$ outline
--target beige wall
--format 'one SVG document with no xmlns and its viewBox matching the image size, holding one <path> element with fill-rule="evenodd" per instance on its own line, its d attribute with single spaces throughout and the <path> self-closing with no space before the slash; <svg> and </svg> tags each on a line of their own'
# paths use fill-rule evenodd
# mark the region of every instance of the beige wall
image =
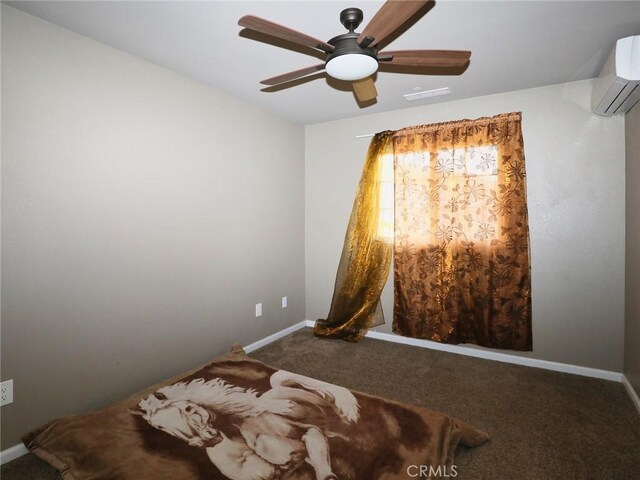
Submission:
<svg viewBox="0 0 640 480">
<path fill-rule="evenodd" d="M 369 139 L 354 139 L 356 135 L 414 125 L 493 115 L 504 112 L 522 111 L 528 179 L 533 289 L 533 332 L 534 352 L 523 355 L 535 358 L 622 372 L 624 313 L 624 118 L 603 118 L 589 112 L 592 81 L 582 81 L 465 100 L 424 106 L 308 126 L 306 130 L 306 216 L 306 296 L 307 318 L 314 320 L 327 314 L 347 222 Z M 392 308 L 392 289 L 389 281 L 383 295 L 383 305 L 388 323 L 378 329 L 389 332 Z"/>
<path fill-rule="evenodd" d="M 634 388 L 636 392 L 640 397 L 640 247 L 640 212 L 640 105 L 636 105 L 632 110 L 628 112 L 625 119 L 626 137 L 626 265 L 625 273 L 626 281 L 625 307 L 626 312 L 624 362 L 624 373 Z"/>
<path fill-rule="evenodd" d="M 249 343 L 304 319 L 304 136 L 303 129 L 191 80 L 2 5 L 2 379 L 14 379 L 15 403 L 2 407 L 2 449 L 15 445 L 21 434 L 57 416 L 104 405 L 149 384 L 190 368 L 226 350 L 233 342 Z M 263 301 L 264 316 L 254 317 L 254 304 Z M 289 308 L 281 310 L 279 297 L 289 297 Z"/>
</svg>

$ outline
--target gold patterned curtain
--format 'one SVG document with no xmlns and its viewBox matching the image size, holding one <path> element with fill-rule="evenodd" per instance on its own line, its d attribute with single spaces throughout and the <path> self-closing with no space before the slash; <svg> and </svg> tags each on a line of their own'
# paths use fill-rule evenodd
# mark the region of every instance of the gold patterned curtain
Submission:
<svg viewBox="0 0 640 480">
<path fill-rule="evenodd" d="M 340 338 L 350 341 L 360 341 L 364 336 L 369 328 L 385 322 L 380 303 L 380 296 L 387 279 L 391 264 L 393 235 L 393 209 L 385 208 L 385 196 L 393 195 L 393 132 L 383 132 L 375 135 L 370 144 L 365 164 L 353 206 L 340 261 L 330 310 L 327 319 L 318 319 L 314 328 L 314 334 L 321 337 Z"/>
<path fill-rule="evenodd" d="M 520 112 L 491 117 L 430 125 L 399 130 L 394 137 L 395 176 L 394 318 L 393 329 L 398 334 L 446 343 L 472 343 L 488 347 L 519 350 L 532 350 L 531 297 L 528 220 L 525 179 L 525 164 Z"/>
</svg>

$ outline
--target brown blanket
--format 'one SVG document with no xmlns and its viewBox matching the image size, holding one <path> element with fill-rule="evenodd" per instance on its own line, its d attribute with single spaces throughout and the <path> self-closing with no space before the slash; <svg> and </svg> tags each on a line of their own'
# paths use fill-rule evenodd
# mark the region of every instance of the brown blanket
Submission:
<svg viewBox="0 0 640 480">
<path fill-rule="evenodd" d="M 249 357 L 239 348 L 200 368 L 143 391 L 109 407 L 88 414 L 61 418 L 26 436 L 25 443 L 31 451 L 61 471 L 64 479 L 129 479 L 133 480 L 184 479 L 276 480 L 388 479 L 434 478 L 455 472 L 453 457 L 458 443 L 475 447 L 489 438 L 462 421 L 422 408 L 383 399 L 271 367 Z"/>
</svg>

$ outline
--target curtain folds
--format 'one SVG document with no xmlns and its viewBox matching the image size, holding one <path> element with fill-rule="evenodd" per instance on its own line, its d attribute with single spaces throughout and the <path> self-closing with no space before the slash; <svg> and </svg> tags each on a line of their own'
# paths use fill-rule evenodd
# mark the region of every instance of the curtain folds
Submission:
<svg viewBox="0 0 640 480">
<path fill-rule="evenodd" d="M 491 117 L 407 128 L 375 135 L 371 142 L 349 222 L 337 275 L 331 306 L 327 319 L 317 321 L 313 331 L 316 336 L 358 341 L 364 337 L 368 328 L 385 323 L 379 299 L 394 257 L 394 294 L 393 331 L 401 335 L 447 343 L 472 343 L 488 347 L 526 351 L 532 349 L 531 288 L 528 217 L 526 195 L 524 150 L 520 112 Z"/>
<path fill-rule="evenodd" d="M 385 179 L 385 168 L 393 158 L 393 132 L 383 132 L 375 135 L 370 144 L 365 164 L 350 217 L 338 270 L 331 306 L 327 319 L 318 319 L 313 330 L 316 336 L 342 339 L 356 342 L 364 337 L 368 328 L 384 323 L 384 319 L 380 301 L 380 296 L 387 279 L 390 268 L 393 244 L 384 234 L 385 230 L 382 199 L 383 190 L 381 186 Z"/>
<path fill-rule="evenodd" d="M 472 343 L 488 347 L 519 350 L 532 350 L 531 291 L 528 218 L 526 196 L 524 151 L 520 112 L 493 117 L 408 128 L 399 131 L 394 135 L 395 176 L 394 318 L 393 331 L 405 336 L 423 338 L 445 343 Z"/>
</svg>

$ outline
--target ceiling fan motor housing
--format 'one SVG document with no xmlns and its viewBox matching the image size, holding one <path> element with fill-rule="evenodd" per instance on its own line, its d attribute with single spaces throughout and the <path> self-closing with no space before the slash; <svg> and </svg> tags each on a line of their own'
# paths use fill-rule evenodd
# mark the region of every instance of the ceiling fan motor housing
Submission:
<svg viewBox="0 0 640 480">
<path fill-rule="evenodd" d="M 327 53 L 325 65 L 335 58 L 344 55 L 366 55 L 371 57 L 377 61 L 377 49 L 367 47 L 368 41 L 361 45 L 356 42 L 361 34 L 355 33 L 355 29 L 359 26 L 363 19 L 363 13 L 361 9 L 355 8 L 346 8 L 340 14 L 340 20 L 344 27 L 348 29 L 349 33 L 339 35 L 326 42 L 335 47 L 335 50 Z"/>
<path fill-rule="evenodd" d="M 361 34 L 351 32 L 334 37 L 327 42 L 335 47 L 335 51 L 327 53 L 326 62 L 327 63 L 332 59 L 339 56 L 350 54 L 358 54 L 367 55 L 377 60 L 377 49 L 373 47 L 363 47 L 356 42 L 360 35 Z"/>
</svg>

